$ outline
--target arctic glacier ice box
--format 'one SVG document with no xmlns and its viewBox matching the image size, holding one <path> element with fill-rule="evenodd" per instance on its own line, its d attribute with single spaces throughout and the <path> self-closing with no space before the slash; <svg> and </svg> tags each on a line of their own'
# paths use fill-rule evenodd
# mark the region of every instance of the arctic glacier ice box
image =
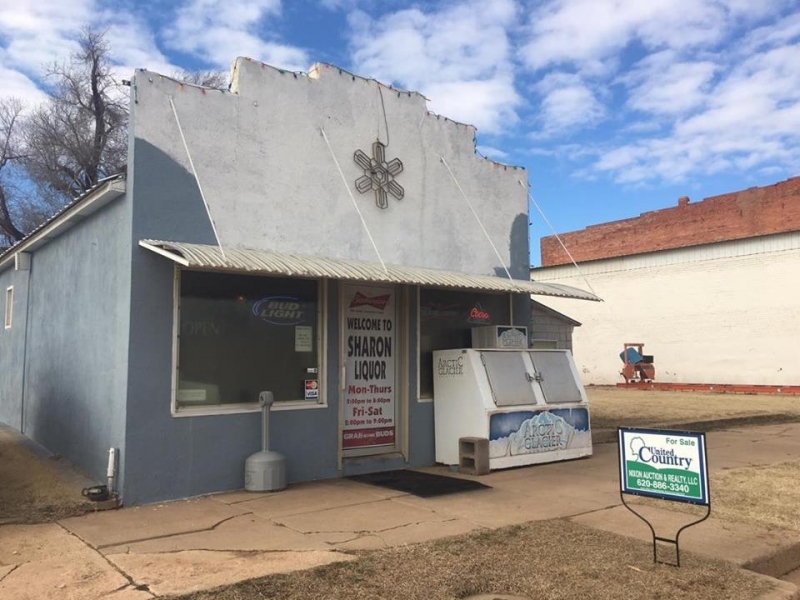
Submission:
<svg viewBox="0 0 800 600">
<path fill-rule="evenodd" d="M 479 437 L 489 439 L 489 469 L 495 469 L 578 458 L 592 454 L 592 448 L 588 401 L 571 354 L 568 350 L 526 350 L 459 349 L 438 351 L 433 353 L 435 438 L 436 462 L 452 465 L 459 464 L 459 437 Z"/>
</svg>

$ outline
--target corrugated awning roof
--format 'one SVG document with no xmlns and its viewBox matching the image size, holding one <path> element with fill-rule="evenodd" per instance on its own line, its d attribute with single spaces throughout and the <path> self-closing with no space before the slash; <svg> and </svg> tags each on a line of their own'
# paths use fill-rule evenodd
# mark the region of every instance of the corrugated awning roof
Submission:
<svg viewBox="0 0 800 600">
<path fill-rule="evenodd" d="M 521 293 L 598 301 L 602 300 L 594 294 L 570 286 L 522 280 L 513 280 L 499 277 L 423 268 L 387 265 L 385 269 L 379 263 L 340 259 L 299 256 L 260 250 L 238 249 L 225 249 L 224 255 L 217 246 L 153 240 L 141 240 L 140 246 L 164 256 L 186 267 L 198 269 L 229 271 L 264 275 L 334 279 L 461 289 Z"/>
</svg>

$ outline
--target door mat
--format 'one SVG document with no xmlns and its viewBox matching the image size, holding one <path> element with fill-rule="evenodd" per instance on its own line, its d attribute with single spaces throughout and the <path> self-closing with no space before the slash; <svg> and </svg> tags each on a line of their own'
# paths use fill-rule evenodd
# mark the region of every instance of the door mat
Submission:
<svg viewBox="0 0 800 600">
<path fill-rule="evenodd" d="M 491 489 L 491 487 L 475 481 L 403 469 L 383 472 L 351 476 L 347 478 L 362 483 L 373 485 L 407 493 L 420 497 L 426 498 L 484 489 Z"/>
</svg>

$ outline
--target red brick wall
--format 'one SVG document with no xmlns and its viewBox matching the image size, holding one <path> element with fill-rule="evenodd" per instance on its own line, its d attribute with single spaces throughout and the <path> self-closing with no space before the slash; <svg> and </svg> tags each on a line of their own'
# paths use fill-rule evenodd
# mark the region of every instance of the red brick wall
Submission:
<svg viewBox="0 0 800 600">
<path fill-rule="evenodd" d="M 716 242 L 740 239 L 770 234 L 800 230 L 800 176 L 775 184 L 707 198 L 700 202 L 692 203 L 681 197 L 675 207 L 644 213 L 638 217 L 591 226 L 585 229 L 559 235 L 577 262 L 610 258 Z M 555 236 L 546 236 L 540 240 L 542 267 L 571 263 Z"/>
</svg>

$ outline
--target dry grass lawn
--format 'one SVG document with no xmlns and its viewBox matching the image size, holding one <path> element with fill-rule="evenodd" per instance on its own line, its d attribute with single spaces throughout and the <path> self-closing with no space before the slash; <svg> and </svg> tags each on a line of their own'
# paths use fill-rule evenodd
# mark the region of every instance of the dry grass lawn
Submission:
<svg viewBox="0 0 800 600">
<path fill-rule="evenodd" d="M 596 429 L 623 427 L 656 427 L 679 423 L 694 423 L 713 420 L 738 419 L 749 417 L 755 422 L 783 422 L 800 419 L 800 397 L 790 396 L 674 392 L 650 390 L 636 390 L 613 387 L 591 386 L 586 388 L 590 404 L 592 427 Z"/>
<path fill-rule="evenodd" d="M 773 465 L 733 469 L 722 472 L 711 478 L 712 510 L 715 515 L 725 519 L 784 529 L 800 530 L 800 461 L 790 461 Z"/>
<path fill-rule="evenodd" d="M 36 455 L 20 442 L 20 436 L 0 427 L 0 523 L 40 523 L 82 514 L 93 509 L 92 505 L 81 497 L 81 486 L 65 477 L 53 460 Z"/>
<path fill-rule="evenodd" d="M 717 420 L 717 424 L 697 428 L 704 430 L 719 428 L 727 419 L 748 419 L 755 423 L 800 421 L 800 397 L 785 396 L 673 392 L 649 390 L 630 390 L 613 387 L 588 387 L 587 392 L 590 401 L 593 429 L 624 427 L 655 427 Z M 733 469 L 711 474 L 712 512 L 714 516 L 733 521 L 783 529 L 800 530 L 800 484 L 800 461 L 791 461 L 775 465 Z M 634 502 L 645 503 L 671 510 L 700 514 L 705 511 L 691 505 L 654 499 L 634 498 Z"/>
<path fill-rule="evenodd" d="M 789 461 L 773 465 L 732 469 L 712 474 L 710 480 L 712 511 L 714 517 L 736 522 L 753 524 L 770 529 L 795 530 L 800 531 L 800 478 L 800 461 Z M 699 515 L 704 514 L 705 509 L 688 504 L 641 497 L 630 498 L 633 503 L 646 504 L 665 509 Z"/>
<path fill-rule="evenodd" d="M 357 561 L 335 564 L 306 571 L 257 579 L 219 589 L 182 596 L 180 600 L 331 599 L 364 600 L 453 600 L 476 594 L 507 594 L 545 600 L 617 600 L 621 598 L 648 600 L 680 598 L 684 600 L 751 600 L 770 588 L 764 580 L 725 564 L 684 554 L 681 569 L 652 563 L 652 548 L 650 544 L 591 529 L 568 521 L 555 520 L 538 522 L 440 540 L 408 547 L 361 553 Z"/>
</svg>

